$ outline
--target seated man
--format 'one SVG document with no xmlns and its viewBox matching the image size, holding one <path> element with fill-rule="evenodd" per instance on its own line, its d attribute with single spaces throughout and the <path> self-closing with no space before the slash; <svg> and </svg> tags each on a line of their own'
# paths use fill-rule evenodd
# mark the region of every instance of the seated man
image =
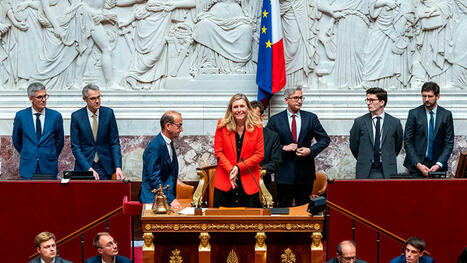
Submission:
<svg viewBox="0 0 467 263">
<path fill-rule="evenodd" d="M 405 255 L 402 255 L 391 260 L 390 263 L 434 263 L 434 260 L 430 257 L 423 255 L 426 245 L 425 241 L 418 237 L 414 236 L 409 238 L 406 242 Z"/>
<path fill-rule="evenodd" d="M 30 261 L 29 263 L 52 263 L 50 262 L 59 263 L 72 263 L 69 261 L 61 258 L 57 256 L 56 244 L 55 241 L 56 239 L 54 234 L 49 232 L 41 232 L 35 237 L 34 242 L 35 240 L 36 249 L 40 256 Z"/>
<path fill-rule="evenodd" d="M 356 247 L 355 243 L 351 240 L 347 240 L 340 242 L 337 246 L 337 248 L 336 257 L 328 261 L 327 263 L 344 263 L 351 262 L 362 263 L 366 263 L 366 261 L 361 260 L 357 259 L 356 248 Z"/>
<path fill-rule="evenodd" d="M 85 263 L 132 263 L 132 261 L 128 258 L 118 255 L 118 244 L 114 241 L 113 237 L 108 234 L 110 233 L 104 232 L 99 232 L 94 239 L 93 243 L 96 248 L 99 255 L 94 257 L 88 258 Z"/>
</svg>

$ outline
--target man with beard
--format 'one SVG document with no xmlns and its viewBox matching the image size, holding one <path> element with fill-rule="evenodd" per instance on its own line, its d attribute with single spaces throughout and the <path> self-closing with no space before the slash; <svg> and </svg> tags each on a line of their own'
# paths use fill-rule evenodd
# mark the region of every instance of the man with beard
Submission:
<svg viewBox="0 0 467 263">
<path fill-rule="evenodd" d="M 427 82 L 423 84 L 421 91 L 423 101 L 423 105 L 409 111 L 407 122 L 405 128 L 404 140 L 406 155 L 404 165 L 414 177 L 427 177 L 429 172 L 443 171 L 447 171 L 448 167 L 447 162 L 453 150 L 454 138 L 453 118 L 451 112 L 436 104 L 440 97 L 440 88 L 435 82 Z"/>
<path fill-rule="evenodd" d="M 96 248 L 99 255 L 94 257 L 88 258 L 85 263 L 132 263 L 132 261 L 128 258 L 118 255 L 118 245 L 116 241 L 106 232 L 99 232 L 94 239 L 93 243 Z"/>
</svg>

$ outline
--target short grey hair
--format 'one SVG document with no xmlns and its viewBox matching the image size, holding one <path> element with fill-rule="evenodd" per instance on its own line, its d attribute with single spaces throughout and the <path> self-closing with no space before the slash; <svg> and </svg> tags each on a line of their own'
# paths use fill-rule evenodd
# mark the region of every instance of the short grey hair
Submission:
<svg viewBox="0 0 467 263">
<path fill-rule="evenodd" d="M 35 96 L 35 92 L 42 91 L 40 90 L 45 90 L 45 86 L 41 83 L 37 82 L 33 82 L 35 83 L 32 83 L 28 86 L 27 91 L 28 96 L 31 97 Z"/>
<path fill-rule="evenodd" d="M 284 94 L 285 98 L 289 98 L 291 95 L 297 91 L 302 91 L 302 87 L 300 86 L 298 86 L 294 88 L 288 88 L 284 90 Z"/>
<path fill-rule="evenodd" d="M 91 90 L 98 91 L 100 90 L 98 86 L 94 84 L 87 84 L 87 85 L 83 87 L 82 92 L 82 96 L 84 97 L 88 97 L 88 91 Z"/>
</svg>

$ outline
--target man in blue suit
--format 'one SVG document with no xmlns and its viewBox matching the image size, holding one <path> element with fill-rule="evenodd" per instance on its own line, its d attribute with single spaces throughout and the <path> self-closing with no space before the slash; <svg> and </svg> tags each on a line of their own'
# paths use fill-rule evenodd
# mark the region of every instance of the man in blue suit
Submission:
<svg viewBox="0 0 467 263">
<path fill-rule="evenodd" d="M 452 113 L 448 110 L 438 105 L 437 101 L 440 97 L 440 88 L 435 82 L 427 82 L 423 84 L 421 91 L 423 101 L 423 105 L 409 111 L 404 134 L 404 142 L 406 154 L 404 165 L 414 177 L 427 177 L 429 172 L 444 171 L 448 171 L 448 160 L 453 150 L 454 142 L 454 130 Z"/>
<path fill-rule="evenodd" d="M 160 118 L 161 132 L 155 137 L 154 137 L 145 150 L 143 154 L 143 163 L 142 182 L 140 200 L 143 203 L 154 203 L 155 194 L 151 191 L 162 186 L 162 187 L 169 186 L 169 188 L 163 190 L 169 205 L 174 208 L 179 208 L 180 204 L 176 198 L 176 184 L 178 176 L 178 163 L 173 140 L 176 139 L 183 130 L 182 117 L 180 113 L 173 111 L 168 111 Z"/>
<path fill-rule="evenodd" d="M 282 151 L 282 164 L 277 171 L 275 175 L 275 181 L 277 186 L 278 200 L 279 207 L 289 207 L 293 205 L 294 198 L 296 206 L 305 204 L 309 202 L 309 197 L 312 192 L 315 177 L 316 179 L 314 158 L 329 145 L 330 141 L 329 137 L 323 128 L 316 114 L 309 112 L 300 110 L 304 99 L 301 87 L 285 90 L 285 102 L 289 105 L 287 109 L 271 117 L 267 127 L 279 134 Z M 316 143 L 311 145 L 314 138 Z"/>
<path fill-rule="evenodd" d="M 113 110 L 107 107 L 101 106 L 101 99 L 99 87 L 93 84 L 88 84 L 82 89 L 83 100 L 86 102 L 87 106 L 72 113 L 71 117 L 70 134 L 71 146 L 73 154 L 75 158 L 75 170 L 92 171 L 96 180 L 103 179 L 112 179 L 112 174 L 115 173 L 117 179 L 124 179 L 124 175 L 122 171 L 122 160 L 118 129 L 115 116 Z"/>
<path fill-rule="evenodd" d="M 426 246 L 425 241 L 418 237 L 414 236 L 415 237 L 410 237 L 406 242 L 405 255 L 402 255 L 391 260 L 390 263 L 434 263 L 434 260 L 430 257 L 423 255 Z"/>
<path fill-rule="evenodd" d="M 58 172 L 58 158 L 64 146 L 64 141 L 63 120 L 60 113 L 52 109 L 46 108 L 46 102 L 49 95 L 46 92 L 45 86 L 40 83 L 33 83 L 28 86 L 27 92 L 29 99 L 33 106 L 17 112 L 14 121 L 12 138 L 15 149 L 19 152 L 20 156 L 19 172 L 21 179 L 31 179 L 33 174 L 46 174 L 50 175 L 55 179 Z"/>
<path fill-rule="evenodd" d="M 99 232 L 94 239 L 93 243 L 96 248 L 99 255 L 97 256 L 86 259 L 85 263 L 132 263 L 133 261 L 126 257 L 118 255 L 118 245 L 116 241 L 106 232 Z"/>
</svg>

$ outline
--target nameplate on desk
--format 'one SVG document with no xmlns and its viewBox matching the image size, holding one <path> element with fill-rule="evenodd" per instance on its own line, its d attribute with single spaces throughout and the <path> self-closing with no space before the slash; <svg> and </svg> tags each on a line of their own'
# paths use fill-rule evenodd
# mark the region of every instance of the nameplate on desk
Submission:
<svg viewBox="0 0 467 263">
<path fill-rule="evenodd" d="M 270 215 L 270 213 L 271 212 L 265 211 L 269 209 L 253 208 L 236 207 L 234 208 L 209 208 L 203 213 L 207 216 L 213 215 L 234 216 L 239 216 L 250 215 L 255 216 Z"/>
</svg>

